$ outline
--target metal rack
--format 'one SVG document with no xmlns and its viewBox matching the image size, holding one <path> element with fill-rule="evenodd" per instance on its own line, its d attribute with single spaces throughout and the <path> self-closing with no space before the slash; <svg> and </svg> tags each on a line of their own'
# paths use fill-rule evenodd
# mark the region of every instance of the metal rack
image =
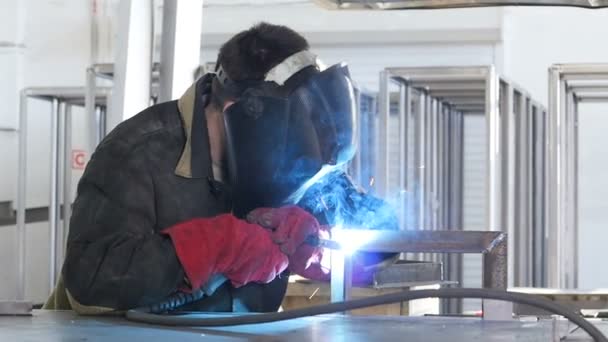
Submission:
<svg viewBox="0 0 608 342">
<path fill-rule="evenodd" d="M 28 113 L 28 100 L 33 98 L 50 102 L 51 128 L 50 151 L 51 155 L 50 178 L 49 229 L 50 237 L 49 272 L 49 285 L 51 290 L 55 285 L 58 273 L 61 267 L 71 213 L 72 177 L 71 161 L 72 137 L 72 106 L 85 106 L 85 87 L 56 87 L 50 88 L 36 87 L 23 89 L 20 96 L 18 167 L 17 214 L 17 239 L 16 243 L 18 254 L 17 299 L 23 299 L 25 288 L 25 247 L 26 243 L 25 228 L 25 219 L 27 175 L 27 147 L 28 133 L 27 129 Z M 94 122 L 103 122 L 110 94 L 110 90 L 106 88 L 97 88 L 91 97 L 94 101 L 93 112 L 102 119 L 90 118 Z"/>
<path fill-rule="evenodd" d="M 486 165 L 485 189 L 486 193 L 485 226 L 488 230 L 508 233 L 510 259 L 508 265 L 510 286 L 539 286 L 543 280 L 544 242 L 545 225 L 544 216 L 535 214 L 544 210 L 545 200 L 545 184 L 541 175 L 545 169 L 545 150 L 546 110 L 523 89 L 497 73 L 493 66 L 472 67 L 423 67 L 387 68 L 381 73 L 377 118 L 372 120 L 377 126 L 374 142 L 377 147 L 368 147 L 359 151 L 364 154 L 378 153 L 375 157 L 360 155 L 359 160 L 374 160 L 375 185 L 371 190 L 386 198 L 396 198 L 402 229 L 409 231 L 452 231 L 456 234 L 463 234 L 463 195 L 464 139 L 465 134 L 463 122 L 466 115 L 481 115 L 485 117 L 487 146 Z M 448 280 L 462 281 L 462 255 L 433 254 L 417 252 L 407 258 L 443 262 Z"/>
<path fill-rule="evenodd" d="M 547 182 L 545 192 L 547 203 L 546 212 L 546 245 L 545 256 L 547 264 L 545 287 L 571 289 L 578 287 L 578 190 L 577 186 L 578 172 L 578 105 L 583 102 L 608 102 L 608 64 L 555 64 L 549 70 L 549 124 L 547 132 L 547 142 L 548 150 L 546 162 L 548 166 L 543 174 Z"/>
</svg>

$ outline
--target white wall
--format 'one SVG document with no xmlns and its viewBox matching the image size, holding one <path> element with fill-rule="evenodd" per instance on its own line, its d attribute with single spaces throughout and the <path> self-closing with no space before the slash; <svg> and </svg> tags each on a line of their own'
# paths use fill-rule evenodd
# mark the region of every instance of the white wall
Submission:
<svg viewBox="0 0 608 342">
<path fill-rule="evenodd" d="M 0 60 L 0 104 L 0 127 L 18 127 L 18 93 L 24 87 L 47 86 L 83 86 L 85 77 L 85 68 L 89 60 L 90 25 L 89 20 L 89 1 L 75 0 L 1 0 L 0 5 L 0 43 Z M 28 141 L 27 207 L 48 206 L 49 176 L 49 105 L 43 101 L 33 100 L 29 102 Z M 49 287 L 46 281 L 48 272 L 48 226 L 45 222 L 27 225 L 27 298 L 38 302 L 44 300 L 48 294 Z M 0 131 L 0 201 L 14 200 L 16 187 L 17 133 Z M 0 227 L 0 285 L 0 298 L 14 298 L 15 292 L 16 252 L 14 248 L 14 226 Z M 77 110 L 74 114 L 75 139 L 74 148 L 82 146 L 82 137 L 78 129 L 82 124 Z"/>
<path fill-rule="evenodd" d="M 608 62 L 608 46 L 605 42 L 608 35 L 608 11 L 565 8 L 510 8 L 505 10 L 504 25 L 505 73 L 512 79 L 531 92 L 532 96 L 546 104 L 548 95 L 547 84 L 548 67 L 555 63 L 582 63 L 589 62 L 604 63 Z M 581 288 L 589 288 L 608 287 L 608 272 L 598 271 L 599 256 L 608 242 L 608 230 L 604 228 L 608 219 L 608 184 L 603 181 L 608 171 L 608 159 L 603 148 L 608 142 L 605 132 L 608 127 L 608 103 L 604 106 L 582 106 L 580 115 L 579 204 L 579 284 Z"/>
</svg>

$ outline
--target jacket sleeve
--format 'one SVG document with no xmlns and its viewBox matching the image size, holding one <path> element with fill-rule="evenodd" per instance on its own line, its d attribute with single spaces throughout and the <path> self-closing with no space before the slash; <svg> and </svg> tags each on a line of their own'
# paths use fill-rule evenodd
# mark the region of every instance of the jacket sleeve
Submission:
<svg viewBox="0 0 608 342">
<path fill-rule="evenodd" d="M 184 273 L 169 237 L 159 233 L 155 223 L 155 198 L 153 181 L 148 172 L 149 164 L 145 155 L 126 144 L 113 141 L 100 146 L 93 156 L 78 186 L 78 194 L 73 207 L 65 261 L 62 272 L 68 294 L 81 305 L 123 310 L 157 302 L 184 285 Z"/>
</svg>

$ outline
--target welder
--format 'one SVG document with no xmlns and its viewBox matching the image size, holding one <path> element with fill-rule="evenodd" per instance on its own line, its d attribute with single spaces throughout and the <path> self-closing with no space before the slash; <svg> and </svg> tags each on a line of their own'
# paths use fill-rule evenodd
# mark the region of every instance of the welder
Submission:
<svg viewBox="0 0 608 342">
<path fill-rule="evenodd" d="M 319 236 L 338 224 L 367 224 L 380 229 L 396 229 L 396 221 L 387 204 L 358 190 L 346 175 L 345 168 L 354 153 L 353 129 L 355 112 L 353 85 L 345 65 L 339 64 L 326 69 L 310 51 L 307 41 L 299 34 L 287 27 L 261 23 L 234 36 L 220 48 L 215 72 L 202 76 L 178 100 L 154 105 L 122 123 L 106 136 L 92 156 L 80 181 L 71 219 L 65 261 L 57 287 L 44 307 L 51 309 L 73 309 L 83 314 L 98 314 L 154 305 L 173 295 L 205 289 L 205 295 L 179 309 L 207 311 L 277 311 L 285 293 L 290 272 L 316 279 L 328 279 L 328 271 L 320 266 L 322 249 L 305 243 L 310 236 Z M 375 255 L 361 258 L 361 264 L 372 263 L 387 256 Z"/>
</svg>

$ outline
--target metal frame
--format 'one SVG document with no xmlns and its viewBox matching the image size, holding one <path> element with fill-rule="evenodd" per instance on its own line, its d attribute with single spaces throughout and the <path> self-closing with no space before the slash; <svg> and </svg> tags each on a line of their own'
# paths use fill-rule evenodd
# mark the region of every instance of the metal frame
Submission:
<svg viewBox="0 0 608 342">
<path fill-rule="evenodd" d="M 50 143 L 51 151 L 49 221 L 50 244 L 49 265 L 49 284 L 51 291 L 54 287 L 63 259 L 63 253 L 65 246 L 71 213 L 72 193 L 71 183 L 72 179 L 71 166 L 71 132 L 72 114 L 71 110 L 73 106 L 85 106 L 85 87 L 37 87 L 22 89 L 20 97 L 18 163 L 17 216 L 17 231 L 16 244 L 18 253 L 17 299 L 23 299 L 25 294 L 25 260 L 26 246 L 25 223 L 27 172 L 27 140 L 28 100 L 34 98 L 51 102 L 51 138 Z M 106 112 L 101 109 L 106 107 L 110 92 L 108 88 L 97 88 L 94 94 L 95 105 L 101 114 Z M 61 225 L 61 216 L 65 219 Z"/>
<path fill-rule="evenodd" d="M 473 0 L 386 0 L 379 1 L 367 0 L 312 0 L 319 5 L 328 9 L 350 10 L 355 9 L 380 10 L 395 10 L 430 9 L 453 8 L 476 7 L 501 6 L 554 6 L 577 7 L 592 9 L 608 7 L 608 0 L 502 0 L 485 0 L 481 1 Z"/>
<path fill-rule="evenodd" d="M 549 68 L 549 107 L 547 139 L 548 152 L 546 162 L 547 167 L 545 175 L 547 180 L 546 193 L 546 248 L 543 255 L 548 265 L 545 275 L 545 286 L 553 288 L 570 289 L 578 287 L 578 191 L 577 187 L 578 171 L 578 104 L 582 102 L 608 102 L 608 64 L 556 64 Z"/>
<path fill-rule="evenodd" d="M 487 123 L 487 202 L 485 227 L 490 231 L 508 232 L 509 252 L 513 257 L 508 264 L 510 286 L 532 286 L 543 271 L 542 264 L 533 262 L 541 258 L 534 248 L 544 234 L 543 214 L 536 214 L 535 208 L 544 208 L 544 181 L 533 176 L 534 166 L 544 159 L 546 149 L 543 143 L 545 109 L 530 97 L 526 91 L 498 74 L 493 66 L 473 66 L 469 67 L 422 67 L 386 68 L 380 75 L 380 88 L 378 104 L 378 160 L 376 164 L 376 192 L 381 196 L 393 199 L 392 189 L 398 188 L 407 195 L 397 201 L 403 230 L 417 233 L 438 232 L 463 233 L 463 169 L 464 163 L 463 140 L 463 122 L 465 115 L 484 115 Z M 442 262 L 450 280 L 462 281 L 462 255 L 440 255 L 427 251 L 407 251 L 406 258 Z M 444 312 L 460 312 L 459 300 L 444 305 Z M 388 141 L 390 129 L 398 126 L 399 141 Z"/>
<path fill-rule="evenodd" d="M 508 240 L 506 234 L 499 232 L 484 232 L 468 231 L 464 232 L 450 231 L 387 231 L 351 229 L 345 228 L 350 240 L 367 241 L 357 247 L 357 251 L 400 253 L 404 252 L 419 253 L 481 253 L 483 257 L 483 280 L 482 284 L 484 288 L 506 289 L 508 282 Z M 343 251 L 333 250 L 331 254 L 331 302 L 337 302 L 349 299 L 352 285 L 352 256 Z M 484 310 L 484 317 L 496 319 L 510 319 L 512 314 L 512 307 L 508 305 L 497 305 L 492 302 L 488 302 L 492 309 Z"/>
</svg>

